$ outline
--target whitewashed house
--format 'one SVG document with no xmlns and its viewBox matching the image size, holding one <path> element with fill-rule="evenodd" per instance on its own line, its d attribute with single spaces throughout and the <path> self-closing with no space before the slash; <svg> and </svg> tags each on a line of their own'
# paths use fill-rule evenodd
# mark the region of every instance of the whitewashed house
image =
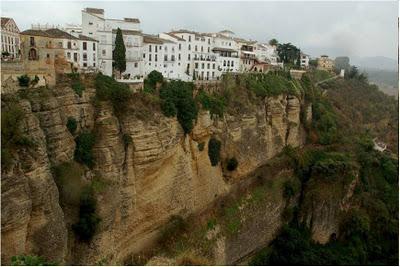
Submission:
<svg viewBox="0 0 400 267">
<path fill-rule="evenodd" d="M 214 39 L 212 51 L 218 55 L 216 59 L 218 68 L 217 69 L 218 73 L 217 74 L 218 78 L 222 74 L 228 72 L 239 72 L 240 68 L 240 62 L 239 55 L 240 51 L 236 42 L 233 37 L 234 33 L 230 31 L 221 31 L 221 32 L 213 34 L 213 39 Z"/>
<path fill-rule="evenodd" d="M 105 74 L 111 76 L 113 75 L 113 71 L 112 64 L 113 60 L 112 55 L 115 44 L 116 31 L 119 27 L 122 31 L 124 42 L 126 49 L 127 60 L 126 65 L 126 71 L 122 73 L 122 81 L 139 81 L 143 78 L 144 72 L 144 64 L 142 56 L 143 51 L 142 50 L 143 37 L 140 28 L 140 21 L 135 18 L 113 19 L 109 19 L 105 18 L 103 9 L 91 8 L 85 8 L 82 12 L 82 34 L 99 41 L 98 48 L 98 62 L 100 70 Z"/>
<path fill-rule="evenodd" d="M 15 59 L 19 58 L 20 52 L 20 42 L 21 44 L 19 32 L 20 34 L 20 32 L 18 27 L 15 22 L 12 18 L 1 17 L 1 50 L 2 56 L 12 59 Z"/>
<path fill-rule="evenodd" d="M 309 55 L 305 54 L 301 52 L 300 55 L 300 66 L 305 69 L 308 69 L 309 67 L 309 62 L 310 58 Z"/>
</svg>

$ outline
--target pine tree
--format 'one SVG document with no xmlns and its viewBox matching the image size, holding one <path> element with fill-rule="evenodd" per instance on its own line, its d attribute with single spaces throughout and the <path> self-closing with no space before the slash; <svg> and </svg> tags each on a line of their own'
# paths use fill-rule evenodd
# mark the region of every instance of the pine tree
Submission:
<svg viewBox="0 0 400 267">
<path fill-rule="evenodd" d="M 115 43 L 115 48 L 113 52 L 114 67 L 120 72 L 120 79 L 123 72 L 126 70 L 126 49 L 123 40 L 122 32 L 120 28 L 118 28 L 117 31 Z"/>
</svg>

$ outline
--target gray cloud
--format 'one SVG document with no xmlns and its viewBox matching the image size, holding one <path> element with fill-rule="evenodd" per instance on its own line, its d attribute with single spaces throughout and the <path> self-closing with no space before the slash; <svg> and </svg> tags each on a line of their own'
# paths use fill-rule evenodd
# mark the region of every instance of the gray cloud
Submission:
<svg viewBox="0 0 400 267">
<path fill-rule="evenodd" d="M 108 18 L 137 17 L 142 21 L 142 29 L 149 33 L 157 33 L 174 29 L 186 28 L 199 31 L 210 32 L 226 29 L 230 29 L 240 36 L 261 41 L 277 38 L 280 42 L 291 42 L 313 56 L 324 54 L 335 56 L 347 55 L 351 57 L 376 56 L 382 56 L 397 58 L 397 46 L 398 40 L 397 29 L 398 7 L 397 1 L 389 2 L 254 2 L 247 1 L 241 2 L 120 2 L 113 1 L 99 2 L 88 1 L 68 2 L 61 1 L 44 2 L 29 1 L 31 2 L 2 2 L 2 16 L 9 16 L 15 19 L 21 30 L 30 28 L 31 23 L 48 23 L 53 24 L 80 23 L 81 17 L 80 11 L 85 7 L 93 7 L 104 8 Z"/>
</svg>

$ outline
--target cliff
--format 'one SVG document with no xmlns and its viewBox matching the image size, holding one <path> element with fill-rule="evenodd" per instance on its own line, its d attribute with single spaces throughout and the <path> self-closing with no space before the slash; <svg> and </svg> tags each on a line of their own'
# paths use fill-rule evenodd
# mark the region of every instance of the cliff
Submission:
<svg viewBox="0 0 400 267">
<path fill-rule="evenodd" d="M 17 105 L 23 109 L 23 119 L 20 126 L 24 134 L 34 142 L 34 150 L 19 146 L 13 152 L 13 163 L 2 171 L 2 263 L 8 263 L 12 255 L 37 254 L 52 260 L 74 264 L 94 264 L 105 259 L 109 263 L 121 263 L 129 256 L 151 246 L 158 237 L 160 228 L 174 215 L 185 217 L 206 210 L 219 198 L 229 194 L 234 187 L 245 180 L 256 170 L 267 163 L 287 145 L 298 147 L 304 143 L 305 135 L 300 119 L 301 110 L 303 105 L 297 97 L 285 94 L 274 97 L 268 97 L 244 112 L 237 114 L 226 113 L 222 118 L 213 118 L 208 111 L 201 111 L 191 134 L 186 136 L 176 118 L 167 118 L 156 110 L 151 109 L 137 97 L 124 114 L 116 114 L 109 102 L 94 100 L 95 92 L 93 85 L 89 82 L 81 97 L 77 95 L 67 82 L 61 80 L 54 89 L 39 88 L 2 98 L 2 106 Z M 84 130 L 92 130 L 97 137 L 93 148 L 94 166 L 90 169 L 80 165 L 77 178 L 87 183 L 98 179 L 102 180 L 103 188 L 96 193 L 97 209 L 101 222 L 95 236 L 89 244 L 75 239 L 71 226 L 77 219 L 78 207 L 72 202 L 65 201 L 62 188 L 58 188 L 55 182 L 58 178 L 52 169 L 73 160 L 75 147 L 74 137 Z M 211 166 L 208 154 L 208 142 L 212 136 L 222 141 L 221 154 L 222 162 L 216 166 Z M 268 219 L 271 211 L 276 212 L 275 220 L 279 220 L 282 208 L 278 202 L 271 202 L 272 207 L 266 206 L 263 216 Z M 234 156 L 239 162 L 237 169 L 231 172 L 226 170 L 225 160 Z M 69 117 L 77 121 L 77 133 L 73 136 L 66 126 Z M 232 262 L 239 260 L 228 253 L 236 253 L 237 247 L 227 249 L 222 258 L 230 258 L 222 262 Z M 274 223 L 276 232 L 280 224 Z M 245 251 L 242 256 L 251 252 Z M 235 242 L 242 242 L 240 238 Z"/>
</svg>

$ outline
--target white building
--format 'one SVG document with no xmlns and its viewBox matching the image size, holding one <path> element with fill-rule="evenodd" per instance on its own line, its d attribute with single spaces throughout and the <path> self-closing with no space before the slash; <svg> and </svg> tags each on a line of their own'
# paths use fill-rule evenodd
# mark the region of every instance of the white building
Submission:
<svg viewBox="0 0 400 267">
<path fill-rule="evenodd" d="M 276 49 L 276 46 L 272 46 L 268 44 L 262 43 L 258 43 L 256 49 L 256 56 L 259 61 L 268 63 L 272 65 L 278 65 L 278 57 Z"/>
<path fill-rule="evenodd" d="M 246 72 L 251 70 L 255 64 L 257 59 L 256 54 L 257 42 L 255 41 L 251 41 L 240 38 L 235 38 L 235 42 L 236 41 L 238 45 L 238 49 L 240 50 L 240 55 L 239 53 L 240 59 L 240 66 L 239 71 L 242 72 Z"/>
<path fill-rule="evenodd" d="M 230 31 L 222 31 L 213 35 L 213 39 L 214 39 L 212 51 L 217 55 L 217 60 L 216 58 L 218 69 L 218 77 L 223 73 L 230 72 L 240 72 L 240 64 L 239 53 L 240 51 L 237 43 L 233 37 L 234 33 Z"/>
<path fill-rule="evenodd" d="M 112 55 L 115 44 L 116 31 L 119 27 L 122 31 L 124 42 L 126 49 L 127 60 L 126 65 L 126 71 L 122 73 L 122 80 L 139 80 L 143 77 L 144 69 L 143 55 L 142 47 L 143 39 L 140 27 L 140 21 L 135 18 L 124 18 L 123 20 L 115 19 L 106 19 L 104 16 L 104 9 L 87 8 L 82 11 L 82 34 L 99 41 L 98 57 L 100 70 L 105 74 L 111 76 L 113 75 L 112 60 L 113 62 Z"/>
<path fill-rule="evenodd" d="M 3 55 L 13 59 L 19 58 L 20 50 L 20 36 L 19 34 L 20 32 L 15 22 L 12 18 L 1 17 L 1 47 L 2 57 L 4 56 Z"/>
<path fill-rule="evenodd" d="M 309 55 L 305 54 L 301 52 L 300 55 L 300 66 L 303 68 L 308 69 L 309 65 Z"/>
</svg>

